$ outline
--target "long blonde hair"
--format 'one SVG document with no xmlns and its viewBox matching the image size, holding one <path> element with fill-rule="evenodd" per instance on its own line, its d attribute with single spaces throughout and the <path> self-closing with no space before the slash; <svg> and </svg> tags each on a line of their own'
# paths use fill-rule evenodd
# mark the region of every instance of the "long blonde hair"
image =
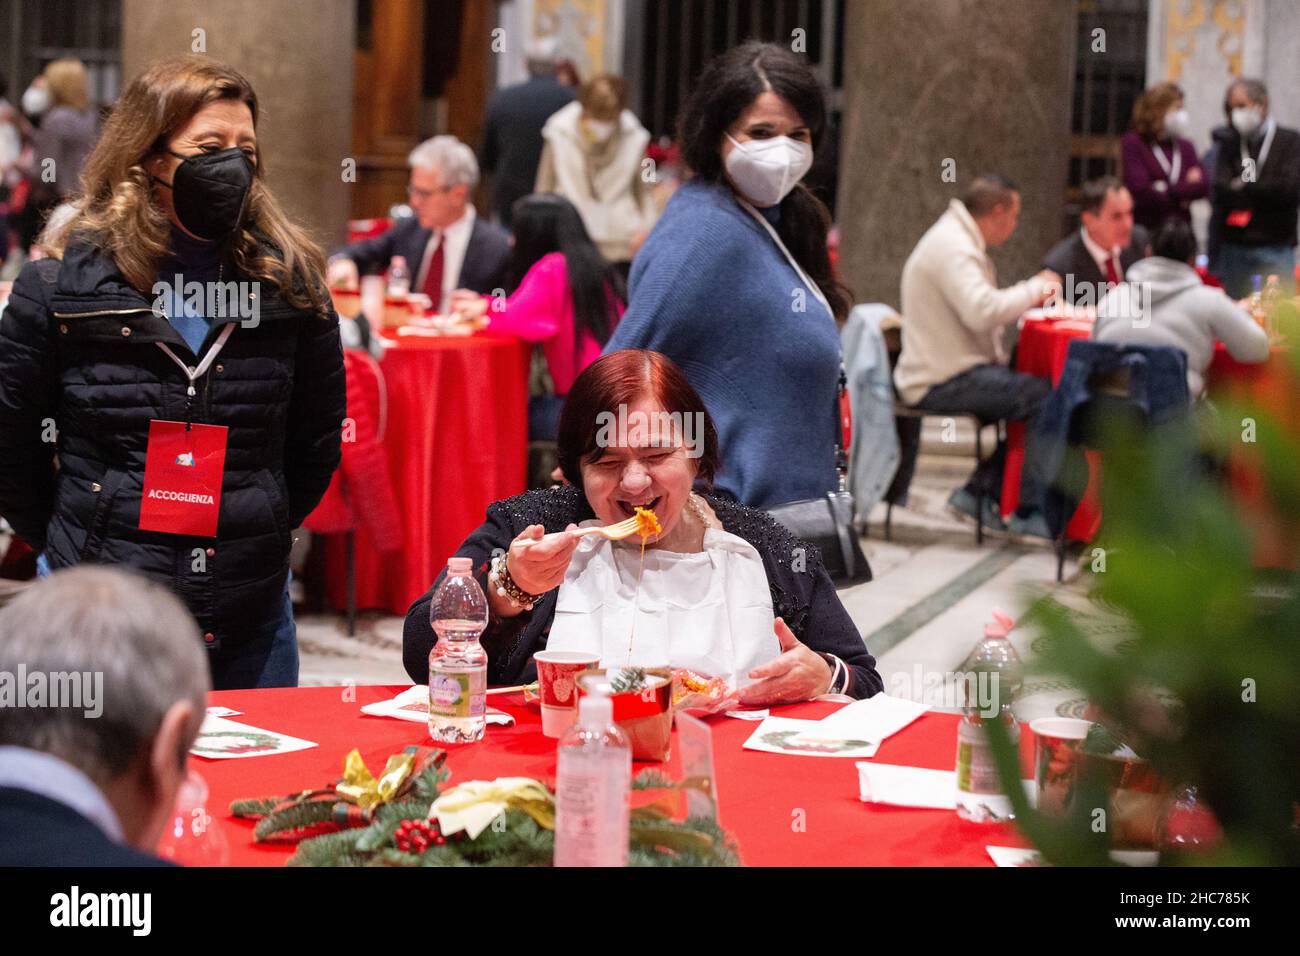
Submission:
<svg viewBox="0 0 1300 956">
<path fill-rule="evenodd" d="M 246 78 L 230 66 L 197 54 L 158 60 L 128 86 L 108 118 L 99 139 L 83 167 L 78 211 L 67 223 L 42 239 L 45 251 L 60 258 L 71 237 L 84 236 L 109 253 L 130 285 L 145 294 L 153 287 L 161 263 L 170 252 L 170 219 L 153 200 L 151 177 L 144 163 L 164 149 L 171 135 L 201 108 L 219 99 L 235 99 L 249 106 L 255 128 L 259 114 L 257 97 Z M 263 181 L 265 169 L 259 149 L 243 225 L 228 241 L 231 259 L 244 275 L 273 284 L 296 307 L 327 313 L 329 308 L 324 290 L 324 257 L 319 247 L 287 216 Z"/>
</svg>

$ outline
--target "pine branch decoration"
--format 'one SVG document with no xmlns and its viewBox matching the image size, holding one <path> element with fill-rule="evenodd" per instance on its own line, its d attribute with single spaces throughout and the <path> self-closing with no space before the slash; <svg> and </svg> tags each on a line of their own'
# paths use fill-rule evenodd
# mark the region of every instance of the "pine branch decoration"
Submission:
<svg viewBox="0 0 1300 956">
<path fill-rule="evenodd" d="M 438 754 L 427 760 L 391 803 L 379 804 L 364 812 L 332 789 L 304 791 L 287 797 L 237 800 L 230 805 L 232 814 L 242 817 L 261 817 L 254 832 L 259 841 L 278 836 L 299 841 L 288 866 L 395 866 L 399 867 L 492 866 L 548 866 L 553 863 L 555 839 L 553 815 L 532 812 L 536 808 L 512 806 L 472 841 L 464 832 L 443 837 L 427 814 L 449 775 Z M 629 864 L 635 866 L 736 866 L 740 863 L 733 842 L 715 821 L 698 817 L 676 822 L 669 811 L 657 805 L 634 809 L 630 824 Z M 657 770 L 646 770 L 632 780 L 633 789 L 676 792 L 699 785 L 694 780 L 672 781 Z M 332 832 L 310 833 L 315 827 L 343 827 Z M 413 830 L 427 835 L 413 841 L 410 836 Z"/>
<path fill-rule="evenodd" d="M 328 799 L 315 799 L 292 804 L 274 811 L 259 821 L 254 830 L 255 840 L 262 842 L 277 834 L 303 829 L 309 829 L 332 821 L 335 801 Z"/>
</svg>

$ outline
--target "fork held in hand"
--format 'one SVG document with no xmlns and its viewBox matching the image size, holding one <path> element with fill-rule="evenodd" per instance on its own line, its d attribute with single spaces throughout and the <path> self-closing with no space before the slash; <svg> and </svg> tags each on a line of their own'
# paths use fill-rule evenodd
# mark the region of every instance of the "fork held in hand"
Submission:
<svg viewBox="0 0 1300 956">
<path fill-rule="evenodd" d="M 574 530 L 570 533 L 576 537 L 591 533 L 597 533 L 610 540 L 622 540 L 638 532 L 639 523 L 636 516 L 617 523 L 605 526 L 596 526 Z"/>
</svg>

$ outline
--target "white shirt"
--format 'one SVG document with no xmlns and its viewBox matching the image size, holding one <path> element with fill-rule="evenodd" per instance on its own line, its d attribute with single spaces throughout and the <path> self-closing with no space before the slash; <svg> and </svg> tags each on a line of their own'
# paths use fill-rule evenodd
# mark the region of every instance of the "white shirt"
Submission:
<svg viewBox="0 0 1300 956">
<path fill-rule="evenodd" d="M 18 746 L 0 746 L 0 786 L 25 790 L 64 804 L 95 824 L 114 842 L 123 843 L 125 839 L 117 814 L 100 789 L 90 778 L 77 768 L 50 754 Z"/>
<path fill-rule="evenodd" d="M 422 292 L 431 260 L 440 242 L 445 243 L 441 299 L 431 304 L 438 313 L 445 313 L 450 293 L 459 287 L 460 273 L 476 217 L 476 209 L 468 203 L 464 215 L 445 229 L 433 231 L 424 251 L 412 292 Z"/>
<path fill-rule="evenodd" d="M 1113 261 L 1116 273 L 1122 281 L 1124 277 L 1124 272 L 1120 259 L 1120 250 L 1118 246 L 1109 252 L 1092 240 L 1085 227 L 1081 227 L 1080 231 L 1085 247 L 1096 263 L 1104 279 L 1108 279 L 1107 260 Z"/>
</svg>

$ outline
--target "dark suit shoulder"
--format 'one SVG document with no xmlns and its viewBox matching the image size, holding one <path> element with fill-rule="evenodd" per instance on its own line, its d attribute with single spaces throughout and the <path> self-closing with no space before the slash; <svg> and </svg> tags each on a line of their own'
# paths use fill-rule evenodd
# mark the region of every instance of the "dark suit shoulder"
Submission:
<svg viewBox="0 0 1300 956">
<path fill-rule="evenodd" d="M 1125 270 L 1133 263 L 1145 257 L 1152 238 L 1150 232 L 1143 226 L 1135 224 L 1132 231 L 1130 246 L 1122 252 L 1121 263 Z"/>
<path fill-rule="evenodd" d="M 470 238 L 470 244 L 482 243 L 493 249 L 504 249 L 508 251 L 510 243 L 510 234 L 500 226 L 482 217 L 476 217 Z"/>
<path fill-rule="evenodd" d="M 0 867 L 144 867 L 173 866 L 169 862 L 113 841 L 94 823 L 70 807 L 53 799 L 18 788 L 0 787 Z"/>
<path fill-rule="evenodd" d="M 1069 273 L 1077 272 L 1081 257 L 1091 261 L 1078 230 L 1076 230 L 1055 244 L 1045 255 L 1043 261 L 1044 268 L 1050 269 L 1063 276 Z"/>
</svg>

